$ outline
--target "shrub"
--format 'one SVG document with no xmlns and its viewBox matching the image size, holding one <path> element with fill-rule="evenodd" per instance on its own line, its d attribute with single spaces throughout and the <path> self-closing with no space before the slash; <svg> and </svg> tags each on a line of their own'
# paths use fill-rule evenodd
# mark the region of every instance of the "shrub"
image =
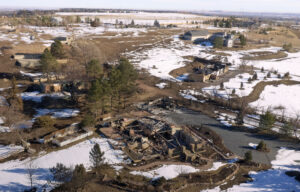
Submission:
<svg viewBox="0 0 300 192">
<path fill-rule="evenodd" d="M 271 77 L 271 73 L 269 71 L 267 74 L 267 78 L 270 78 Z"/>
<path fill-rule="evenodd" d="M 244 89 L 244 85 L 243 82 L 241 82 L 240 87 L 241 90 Z"/>
<path fill-rule="evenodd" d="M 56 120 L 50 117 L 52 116 L 45 115 L 47 116 L 43 116 L 36 118 L 35 122 L 33 124 L 32 128 L 50 128 L 54 127 L 55 121 Z"/>
<path fill-rule="evenodd" d="M 290 52 L 291 51 L 293 46 L 292 45 L 291 43 L 287 44 L 284 44 L 283 47 L 282 47 L 284 51 Z"/>
<path fill-rule="evenodd" d="M 271 129 L 273 126 L 276 120 L 274 115 L 270 112 L 268 110 L 265 114 L 260 116 L 259 128 L 260 127 L 262 129 Z"/>
<path fill-rule="evenodd" d="M 290 136 L 292 135 L 293 130 L 292 123 L 288 122 L 286 124 L 285 122 L 283 126 L 282 127 L 282 131 L 285 135 Z"/>
<path fill-rule="evenodd" d="M 251 151 L 247 151 L 244 155 L 244 161 L 247 163 L 252 161 L 252 152 Z"/>
<path fill-rule="evenodd" d="M 268 149 L 266 143 L 263 142 L 265 141 L 260 141 L 260 142 L 257 147 L 256 150 L 261 151 L 268 151 Z"/>
</svg>

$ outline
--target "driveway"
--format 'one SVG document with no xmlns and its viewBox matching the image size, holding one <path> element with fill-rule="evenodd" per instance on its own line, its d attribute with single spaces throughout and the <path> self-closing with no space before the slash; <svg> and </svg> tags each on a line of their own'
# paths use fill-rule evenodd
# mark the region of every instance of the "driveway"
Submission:
<svg viewBox="0 0 300 192">
<path fill-rule="evenodd" d="M 247 132 L 234 130 L 221 124 L 221 123 L 216 120 L 205 115 L 199 112 L 195 112 L 190 110 L 185 109 L 175 112 L 171 112 L 166 115 L 168 121 L 175 124 L 182 125 L 189 125 L 200 126 L 201 124 L 206 125 L 212 130 L 216 132 L 223 140 L 225 146 L 234 153 L 242 157 L 244 156 L 244 153 L 250 150 L 252 150 L 253 160 L 260 163 L 271 164 L 271 160 L 275 160 L 278 150 L 282 147 L 286 147 L 295 149 L 300 150 L 300 143 L 293 143 L 282 141 L 278 141 L 280 140 L 274 138 L 261 136 L 254 133 L 249 133 Z M 264 140 L 268 147 L 271 151 L 268 153 L 259 152 L 249 147 L 249 143 L 254 143 L 258 144 L 262 140 Z"/>
</svg>

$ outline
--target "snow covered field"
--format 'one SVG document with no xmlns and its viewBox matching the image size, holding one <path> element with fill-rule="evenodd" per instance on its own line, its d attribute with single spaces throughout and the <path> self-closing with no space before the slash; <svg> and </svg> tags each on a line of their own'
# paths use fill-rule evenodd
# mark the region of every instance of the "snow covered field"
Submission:
<svg viewBox="0 0 300 192">
<path fill-rule="evenodd" d="M 258 78 L 250 83 L 248 81 L 249 78 L 252 78 L 253 75 L 246 73 L 240 74 L 235 77 L 230 79 L 228 82 L 224 82 L 224 90 L 220 90 L 220 85 L 208 87 L 203 88 L 202 91 L 207 94 L 212 95 L 218 94 L 217 95 L 217 96 L 228 99 L 232 97 L 232 92 L 235 88 L 235 95 L 241 97 L 249 95 L 253 90 L 253 89 L 258 83 L 263 81 L 265 82 L 283 80 L 279 78 L 274 74 L 272 72 L 270 78 L 264 79 L 264 77 L 266 77 L 268 72 L 262 72 L 259 70 L 255 70 L 256 73 Z M 239 89 L 241 88 L 241 83 L 243 83 L 243 89 Z M 282 77 L 285 74 L 281 74 Z"/>
<path fill-rule="evenodd" d="M 159 45 L 151 49 L 145 51 L 139 52 L 134 51 L 134 52 L 127 53 L 128 56 L 132 56 L 131 61 L 133 63 L 140 68 L 146 69 L 152 75 L 164 79 L 171 80 L 175 81 L 176 79 L 169 74 L 173 70 L 185 66 L 185 64 L 188 60 L 183 57 L 188 56 L 196 56 L 200 54 L 200 51 L 207 48 L 199 45 L 186 44 L 182 41 L 175 37 L 167 48 L 163 45 Z"/>
<path fill-rule="evenodd" d="M 50 168 L 56 165 L 56 163 L 62 163 L 67 166 L 71 166 L 73 167 L 78 164 L 83 164 L 88 169 L 91 165 L 89 159 L 89 152 L 95 143 L 97 143 L 100 145 L 101 151 L 105 153 L 104 156 L 106 162 L 112 165 L 117 165 L 121 163 L 129 163 L 124 159 L 125 157 L 122 151 L 112 149 L 108 142 L 108 139 L 100 138 L 92 138 L 94 139 L 87 140 L 71 147 L 70 148 L 52 152 L 47 154 L 41 154 L 36 158 L 32 160 L 34 168 L 36 171 L 34 175 L 35 180 L 34 184 L 40 187 L 45 184 L 51 179 L 49 169 Z M 30 186 L 29 180 L 27 176 L 27 170 L 30 160 L 31 159 L 26 159 L 22 161 L 18 160 L 6 162 L 0 164 L 0 191 L 22 191 Z"/>
<path fill-rule="evenodd" d="M 283 148 L 279 150 L 275 160 L 271 162 L 272 164 L 272 169 L 266 171 L 258 172 L 251 172 L 250 176 L 253 178 L 254 182 L 245 183 L 238 185 L 236 185 L 231 188 L 226 190 L 226 192 L 264 192 L 268 191 L 277 192 L 293 192 L 300 191 L 300 187 L 299 182 L 294 179 L 295 178 L 290 177 L 285 174 L 286 171 L 300 171 L 300 151 L 290 150 L 292 149 L 285 149 Z M 201 192 L 221 192 L 220 187 L 209 190 L 205 190 Z"/>
<path fill-rule="evenodd" d="M 250 103 L 250 106 L 257 108 L 261 111 L 271 110 L 274 114 L 280 115 L 284 112 L 286 116 L 296 118 L 297 115 L 300 115 L 300 98 L 299 100 L 300 92 L 300 85 L 293 85 L 289 86 L 285 85 L 281 85 L 277 86 L 267 86 L 261 94 L 258 100 L 254 102 Z"/>
<path fill-rule="evenodd" d="M 169 180 L 170 179 L 176 178 L 178 175 L 183 174 L 198 172 L 199 170 L 193 167 L 184 165 L 164 165 L 161 167 L 147 172 L 137 171 L 133 171 L 129 173 L 136 175 L 141 175 L 150 178 L 154 179 L 154 180 L 161 177 L 164 177 Z"/>
</svg>

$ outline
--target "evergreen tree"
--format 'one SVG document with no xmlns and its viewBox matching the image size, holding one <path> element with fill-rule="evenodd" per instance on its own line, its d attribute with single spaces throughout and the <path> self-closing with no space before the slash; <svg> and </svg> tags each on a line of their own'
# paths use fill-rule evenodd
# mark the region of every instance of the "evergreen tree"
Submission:
<svg viewBox="0 0 300 192">
<path fill-rule="evenodd" d="M 95 79 L 97 78 L 100 78 L 103 73 L 103 69 L 101 64 L 100 64 L 99 60 L 95 59 L 92 59 L 87 65 L 87 70 L 86 68 L 87 76 Z"/>
<path fill-rule="evenodd" d="M 154 22 L 154 26 L 159 28 L 160 26 L 160 24 L 158 20 L 155 20 Z"/>
<path fill-rule="evenodd" d="M 240 35 L 240 37 L 239 37 L 241 45 L 244 46 L 247 44 L 247 40 L 245 36 L 244 35 Z"/>
<path fill-rule="evenodd" d="M 76 18 L 76 23 L 81 23 L 81 18 L 82 17 L 78 16 Z"/>
<path fill-rule="evenodd" d="M 224 42 L 223 38 L 221 37 L 216 37 L 213 42 L 214 49 L 215 48 L 223 48 Z"/>
<path fill-rule="evenodd" d="M 220 85 L 220 90 L 224 90 L 224 83 L 222 81 Z"/>
<path fill-rule="evenodd" d="M 267 78 L 270 78 L 271 77 L 271 73 L 269 71 L 267 74 Z"/>
<path fill-rule="evenodd" d="M 259 126 L 261 129 L 271 129 L 273 126 L 276 120 L 274 115 L 271 112 L 267 111 L 264 115 L 260 115 L 260 119 Z"/>
<path fill-rule="evenodd" d="M 14 76 L 13 77 L 11 80 L 11 88 L 9 90 L 9 94 L 7 99 L 9 106 L 15 109 L 15 110 L 19 110 L 22 111 L 23 109 L 23 101 L 21 97 L 19 95 L 19 90 L 17 86 L 17 82 Z"/>
<path fill-rule="evenodd" d="M 52 56 L 58 59 L 62 59 L 65 58 L 65 54 L 63 46 L 61 42 L 62 41 L 56 40 L 55 41 L 55 42 L 51 44 L 51 48 L 50 51 Z"/>
<path fill-rule="evenodd" d="M 131 26 L 134 26 L 135 24 L 134 20 L 131 21 Z"/>
<path fill-rule="evenodd" d="M 58 71 L 58 64 L 55 58 L 56 57 L 53 57 L 49 50 L 46 48 L 43 53 L 41 57 L 41 60 L 40 60 L 42 72 L 46 73 L 48 76 L 50 72 L 54 72 Z"/>
<path fill-rule="evenodd" d="M 244 85 L 243 82 L 241 82 L 240 87 L 241 90 L 244 89 Z"/>
<path fill-rule="evenodd" d="M 235 95 L 236 91 L 234 88 L 232 91 L 232 95 Z"/>
<path fill-rule="evenodd" d="M 100 147 L 98 143 L 96 143 L 91 150 L 89 154 L 90 154 L 90 160 L 92 164 L 93 168 L 98 169 L 103 163 L 103 157 L 104 153 L 102 151 L 101 153 Z"/>
<path fill-rule="evenodd" d="M 255 72 L 252 78 L 252 80 L 257 80 L 258 78 L 257 72 L 256 74 Z"/>
</svg>

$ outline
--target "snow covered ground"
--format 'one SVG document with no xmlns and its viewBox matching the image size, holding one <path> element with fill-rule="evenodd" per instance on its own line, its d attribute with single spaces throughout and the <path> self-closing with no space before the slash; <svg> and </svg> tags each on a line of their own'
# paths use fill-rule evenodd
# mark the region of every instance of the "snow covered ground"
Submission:
<svg viewBox="0 0 300 192">
<path fill-rule="evenodd" d="M 137 171 L 133 171 L 129 173 L 136 175 L 141 175 L 150 178 L 154 179 L 154 180 L 161 177 L 164 177 L 169 180 L 170 179 L 176 178 L 178 175 L 183 174 L 198 172 L 199 170 L 193 167 L 185 165 L 164 165 L 161 167 L 147 172 Z"/>
<path fill-rule="evenodd" d="M 267 86 L 261 94 L 258 100 L 254 102 L 250 103 L 250 106 L 254 107 L 261 111 L 271 110 L 274 114 L 280 115 L 284 112 L 286 116 L 296 118 L 297 115 L 300 115 L 300 101 L 299 97 L 300 93 L 300 85 L 289 85 L 291 86 L 284 85 L 281 85 L 277 86 Z"/>
<path fill-rule="evenodd" d="M 70 95 L 66 95 L 62 93 L 58 93 L 44 94 L 40 94 L 42 93 L 35 91 L 37 92 L 25 92 L 21 93 L 21 96 L 23 100 L 31 100 L 35 102 L 42 102 L 43 97 L 49 97 L 58 99 L 59 98 L 63 98 L 68 96 Z"/>
<path fill-rule="evenodd" d="M 182 41 L 175 37 L 167 47 L 164 45 L 158 45 L 151 49 L 146 50 L 141 52 L 137 52 L 135 51 L 127 53 L 127 56 L 131 56 L 131 62 L 137 66 L 137 67 L 146 69 L 152 75 L 164 79 L 171 80 L 175 81 L 176 79 L 169 74 L 173 70 L 185 66 L 185 64 L 188 60 L 183 57 L 188 56 L 196 56 L 200 54 L 200 51 L 204 50 L 208 47 L 204 47 L 199 45 L 186 44 Z"/>
<path fill-rule="evenodd" d="M 213 171 L 217 170 L 221 167 L 225 165 L 226 165 L 226 163 L 220 162 L 214 162 L 212 168 L 211 168 L 206 171 Z"/>
<path fill-rule="evenodd" d="M 105 163 L 106 162 L 112 165 L 117 165 L 121 163 L 129 163 L 124 159 L 125 157 L 122 151 L 112 149 L 108 142 L 108 139 L 100 138 L 94 138 L 80 143 L 69 148 L 58 151 L 56 151 L 46 154 L 41 154 L 36 158 L 31 161 L 33 165 L 35 170 L 34 178 L 34 185 L 41 187 L 42 185 L 46 184 L 49 179 L 51 179 L 49 169 L 50 168 L 56 165 L 56 163 L 62 163 L 67 166 L 71 166 L 73 167 L 78 164 L 83 164 L 88 169 L 91 165 L 89 158 L 89 152 L 95 143 L 99 144 L 102 152 L 104 152 Z M 31 159 L 26 159 L 22 161 L 18 160 L 5 162 L 0 164 L 0 191 L 22 191 L 30 186 L 29 180 L 27 176 L 27 169 Z"/>
<path fill-rule="evenodd" d="M 220 97 L 225 98 L 227 99 L 232 97 L 232 92 L 235 88 L 235 95 L 241 97 L 249 95 L 253 90 L 254 87 L 260 82 L 277 81 L 282 79 L 277 77 L 277 74 L 271 73 L 271 74 L 270 78 L 263 79 L 267 76 L 268 71 L 262 72 L 259 70 L 254 70 L 257 74 L 258 78 L 257 80 L 253 80 L 250 84 L 248 81 L 249 78 L 252 78 L 253 75 L 246 73 L 240 74 L 235 77 L 230 79 L 228 82 L 224 82 L 224 89 L 220 91 L 220 85 L 207 87 L 203 88 L 202 91 L 207 94 L 212 95 L 216 95 Z M 243 83 L 243 87 L 241 90 L 241 83 Z M 282 77 L 285 74 L 281 74 Z"/>
<path fill-rule="evenodd" d="M 275 160 L 271 162 L 272 164 L 272 169 L 266 171 L 258 172 L 251 172 L 250 175 L 255 181 L 233 186 L 232 188 L 226 190 L 226 192 L 264 192 L 268 191 L 277 192 L 289 192 L 287 191 L 293 192 L 300 191 L 300 186 L 299 182 L 294 179 L 295 178 L 290 177 L 285 174 L 286 171 L 300 171 L 300 151 L 297 151 L 283 148 L 279 150 Z M 216 188 L 202 191 L 203 192 L 221 192 L 220 186 Z"/>
<path fill-rule="evenodd" d="M 35 118 L 46 115 L 49 115 L 54 118 L 63 118 L 74 117 L 78 115 L 80 111 L 77 109 L 36 109 L 36 113 L 37 112 L 35 116 L 34 116 Z"/>
</svg>

